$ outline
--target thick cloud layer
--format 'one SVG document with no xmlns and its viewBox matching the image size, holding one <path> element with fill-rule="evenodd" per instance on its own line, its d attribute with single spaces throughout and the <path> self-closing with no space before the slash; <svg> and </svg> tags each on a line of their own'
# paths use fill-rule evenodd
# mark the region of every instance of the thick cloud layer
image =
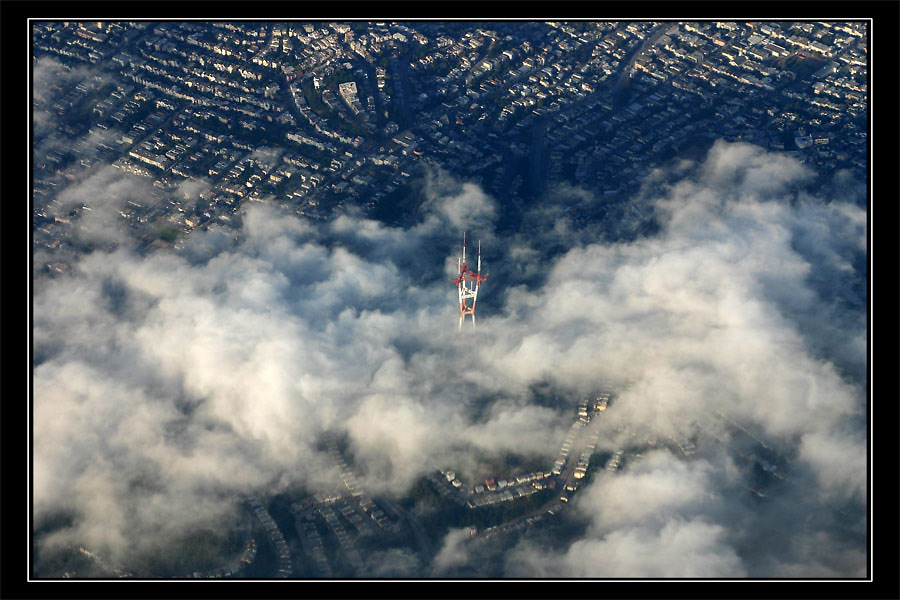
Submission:
<svg viewBox="0 0 900 600">
<path fill-rule="evenodd" d="M 615 405 L 606 413 L 599 448 L 616 449 L 633 432 L 644 439 L 693 436 L 702 451 L 688 463 L 658 449 L 620 475 L 601 473 L 578 495 L 575 509 L 591 523 L 584 536 L 559 553 L 523 542 L 510 552 L 505 576 L 707 576 L 859 574 L 866 557 L 858 535 L 837 531 L 829 506 L 849 507 L 858 525 L 866 493 L 864 308 L 850 296 L 865 258 L 865 212 L 849 202 L 825 202 L 800 191 L 812 174 L 796 161 L 744 144 L 717 143 L 704 163 L 654 172 L 639 201 L 654 208 L 660 233 L 630 242 L 609 243 L 575 238 L 565 252 L 545 262 L 540 239 L 495 234 L 496 205 L 475 186 L 432 175 L 418 223 L 402 230 L 349 213 L 320 228 L 264 205 L 247 207 L 239 237 L 216 231 L 194 233 L 183 253 L 157 252 L 140 258 L 123 243 L 114 252 L 96 251 L 79 261 L 75 275 L 40 282 L 34 298 L 34 505 L 37 524 L 64 510 L 73 520 L 45 543 L 82 543 L 123 561 L 160 546 L 186 528 L 229 521 L 239 494 L 276 491 L 295 484 L 322 491 L 337 485 L 335 470 L 318 446 L 323 431 L 346 432 L 365 487 L 375 494 L 402 494 L 420 474 L 438 466 L 474 472 L 476 454 L 555 454 L 571 416 L 533 403 L 532 386 L 546 381 L 575 394 L 611 380 L 619 394 Z M 791 456 L 791 478 L 770 506 L 750 504 L 720 414 L 755 431 Z M 446 279 L 455 271 L 455 248 L 463 227 L 482 241 L 487 267 L 499 274 L 482 288 L 478 330 L 456 333 L 456 292 Z M 761 530 L 793 539 L 776 561 L 753 552 L 750 538 Z M 781 503 L 823 515 L 786 529 L 775 529 Z M 465 561 L 464 541 L 453 537 L 438 558 L 442 569 Z"/>
<path fill-rule="evenodd" d="M 571 544 L 564 554 L 548 556 L 524 546 L 518 547 L 509 557 L 510 570 L 522 576 L 536 572 L 545 577 L 563 576 L 578 577 L 739 577 L 748 575 L 733 547 L 729 547 L 729 526 L 712 522 L 708 514 L 714 502 L 712 498 L 712 467 L 707 463 L 683 463 L 668 453 L 659 452 L 650 455 L 623 476 L 602 473 L 600 479 L 587 489 L 579 505 L 592 516 L 590 535 Z"/>
</svg>

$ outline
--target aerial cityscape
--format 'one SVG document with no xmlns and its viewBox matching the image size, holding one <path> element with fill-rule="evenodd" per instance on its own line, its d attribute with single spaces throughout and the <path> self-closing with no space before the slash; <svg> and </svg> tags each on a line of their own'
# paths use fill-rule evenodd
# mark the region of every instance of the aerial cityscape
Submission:
<svg viewBox="0 0 900 600">
<path fill-rule="evenodd" d="M 399 579 L 715 578 L 860 579 L 869 574 L 867 355 L 869 21 L 202 21 L 30 21 L 31 27 L 32 506 L 30 572 L 35 579 Z"/>
</svg>

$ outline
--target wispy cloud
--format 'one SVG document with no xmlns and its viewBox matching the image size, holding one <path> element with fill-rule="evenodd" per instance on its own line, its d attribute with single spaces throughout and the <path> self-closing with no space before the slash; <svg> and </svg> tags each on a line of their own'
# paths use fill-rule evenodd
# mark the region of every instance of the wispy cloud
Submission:
<svg viewBox="0 0 900 600">
<path fill-rule="evenodd" d="M 72 275 L 43 281 L 34 298 L 34 426 L 35 516 L 38 523 L 61 510 L 72 514 L 72 523 L 48 542 L 82 540 L 123 560 L 165 545 L 174 532 L 233 518 L 236 494 L 300 485 L 323 490 L 336 484 L 332 466 L 317 445 L 322 431 L 344 431 L 367 490 L 402 495 L 419 476 L 437 466 L 474 465 L 474 452 L 554 454 L 570 416 L 532 403 L 531 387 L 547 381 L 567 390 L 586 391 L 603 379 L 615 382 L 620 397 L 606 414 L 601 446 L 614 449 L 622 439 L 615 426 L 626 424 L 647 437 L 702 434 L 717 410 L 795 451 L 794 475 L 813 486 L 806 495 L 783 493 L 809 511 L 833 501 L 861 505 L 866 497 L 864 395 L 859 372 L 865 365 L 864 310 L 836 289 L 856 281 L 860 256 L 865 257 L 865 213 L 852 202 L 825 202 L 799 192 L 811 173 L 797 162 L 748 145 L 718 143 L 704 162 L 657 172 L 640 201 L 654 208 L 660 232 L 628 243 L 576 238 L 549 261 L 538 240 L 493 232 L 498 207 L 477 187 L 435 172 L 425 186 L 428 199 L 415 225 L 395 228 L 349 213 L 320 228 L 264 205 L 247 207 L 238 239 L 215 232 L 191 234 L 183 253 L 159 252 L 140 257 L 126 246 L 85 255 Z M 624 474 L 596 479 L 575 503 L 592 524 L 585 536 L 558 553 L 521 545 L 510 556 L 507 575 L 588 576 L 744 576 L 774 568 L 745 550 L 743 539 L 772 515 L 748 505 L 724 512 L 742 476 L 726 446 L 713 446 L 688 464 L 658 450 Z M 489 279 L 477 330 L 460 336 L 456 330 L 455 291 L 444 276 L 454 268 L 457 239 L 465 229 L 480 235 L 489 267 L 507 279 Z M 101 214 L 143 191 L 103 170 L 60 194 L 71 201 L 90 198 Z M 783 562 L 793 571 L 824 569 L 853 574 L 860 566 L 858 543 L 838 552 L 808 554 L 813 545 L 793 549 Z M 837 549 L 832 520 L 771 534 L 808 540 L 820 535 Z M 464 559 L 459 540 L 447 539 L 439 563 L 450 569 Z M 729 525 L 729 513 L 742 524 L 738 533 Z"/>
</svg>

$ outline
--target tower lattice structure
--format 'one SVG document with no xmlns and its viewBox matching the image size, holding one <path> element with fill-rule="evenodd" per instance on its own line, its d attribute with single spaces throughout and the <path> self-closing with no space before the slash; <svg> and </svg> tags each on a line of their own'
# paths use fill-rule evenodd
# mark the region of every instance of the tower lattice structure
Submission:
<svg viewBox="0 0 900 600">
<path fill-rule="evenodd" d="M 478 245 L 477 271 L 473 272 L 468 266 L 466 260 L 466 243 L 464 234 L 464 239 L 458 253 L 458 277 L 449 281 L 457 285 L 459 301 L 459 327 L 460 331 L 466 316 L 471 314 L 474 328 L 475 324 L 475 307 L 480 286 L 487 278 L 488 274 L 481 275 L 481 262 L 480 239 Z"/>
</svg>

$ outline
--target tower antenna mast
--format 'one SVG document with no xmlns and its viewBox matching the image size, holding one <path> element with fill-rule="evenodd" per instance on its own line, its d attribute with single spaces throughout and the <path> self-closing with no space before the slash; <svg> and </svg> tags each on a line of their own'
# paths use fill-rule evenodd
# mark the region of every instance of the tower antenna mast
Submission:
<svg viewBox="0 0 900 600">
<path fill-rule="evenodd" d="M 466 260 L 466 243 L 464 234 L 464 239 L 458 257 L 458 277 L 449 281 L 457 285 L 459 302 L 459 327 L 460 331 L 466 316 L 471 315 L 474 329 L 475 324 L 475 307 L 480 286 L 487 278 L 488 274 L 481 275 L 481 258 L 480 239 L 478 245 L 477 271 L 473 272 L 468 266 Z"/>
</svg>

